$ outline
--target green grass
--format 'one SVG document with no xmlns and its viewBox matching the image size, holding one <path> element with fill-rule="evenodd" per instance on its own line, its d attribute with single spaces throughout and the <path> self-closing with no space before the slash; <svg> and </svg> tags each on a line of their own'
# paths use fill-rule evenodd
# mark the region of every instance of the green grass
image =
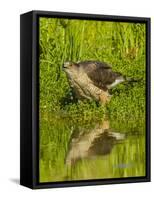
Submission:
<svg viewBox="0 0 154 200">
<path fill-rule="evenodd" d="M 73 20 L 53 18 L 40 18 L 40 39 L 39 37 L 40 51 L 39 65 L 40 71 L 40 181 L 66 180 L 88 178 L 132 176 L 144 175 L 145 171 L 144 165 L 145 153 L 145 99 L 145 77 L 146 65 L 145 48 L 146 36 L 145 24 L 137 23 L 103 22 L 104 21 Z M 140 79 L 137 83 L 126 85 L 121 84 L 116 88 L 112 90 L 113 97 L 108 105 L 104 106 L 92 101 L 77 101 L 73 99 L 72 93 L 66 75 L 62 69 L 62 64 L 66 61 L 83 61 L 85 60 L 95 60 L 104 61 L 112 65 L 113 69 L 129 77 Z M 88 127 L 103 120 L 107 115 L 112 128 L 121 132 L 129 134 L 126 145 L 116 147 L 108 158 L 107 164 L 99 158 L 96 163 L 89 161 L 79 162 L 75 168 L 70 169 L 64 165 L 64 160 L 68 150 L 68 144 L 71 134 L 71 130 L 77 126 Z M 119 162 L 131 162 L 132 158 L 135 163 L 135 157 L 131 158 L 130 152 L 134 155 L 138 154 L 139 160 L 136 164 L 136 168 L 126 169 L 116 169 L 112 166 Z M 105 171 L 100 170 L 100 173 L 94 172 L 95 176 L 91 177 L 94 165 L 101 169 Z M 131 134 L 140 134 L 139 140 L 135 139 L 134 144 Z M 121 158 L 117 155 L 121 150 Z M 123 157 L 127 152 L 125 160 Z M 104 170 L 110 169 L 108 172 Z M 133 144 L 133 149 L 130 148 Z"/>
</svg>

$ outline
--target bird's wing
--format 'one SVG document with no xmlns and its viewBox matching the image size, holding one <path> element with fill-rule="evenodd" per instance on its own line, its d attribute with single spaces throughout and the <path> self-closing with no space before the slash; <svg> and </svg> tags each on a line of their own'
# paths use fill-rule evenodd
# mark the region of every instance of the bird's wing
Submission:
<svg viewBox="0 0 154 200">
<path fill-rule="evenodd" d="M 77 63 L 80 65 L 93 65 L 97 66 L 108 69 L 110 68 L 111 70 L 112 66 L 104 62 L 96 61 L 91 60 L 89 61 L 82 61 Z"/>
<path fill-rule="evenodd" d="M 93 61 L 85 61 L 87 62 L 82 62 L 78 64 L 83 67 L 84 71 L 87 73 L 88 77 L 92 80 L 93 84 L 102 89 L 107 90 L 107 85 L 109 85 L 113 83 L 116 79 L 119 74 L 115 72 L 113 72 L 111 66 L 105 63 L 96 61 L 92 62 Z"/>
</svg>

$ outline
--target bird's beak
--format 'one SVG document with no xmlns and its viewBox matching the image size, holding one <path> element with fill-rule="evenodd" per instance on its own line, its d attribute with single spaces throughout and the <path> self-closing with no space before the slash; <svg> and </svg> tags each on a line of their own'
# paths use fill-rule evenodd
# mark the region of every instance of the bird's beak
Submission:
<svg viewBox="0 0 154 200">
<path fill-rule="evenodd" d="M 65 62 L 63 65 L 63 68 L 68 68 L 69 64 L 69 62 Z"/>
<path fill-rule="evenodd" d="M 67 68 L 66 63 L 64 63 L 62 67 L 62 69 L 64 72 Z"/>
</svg>

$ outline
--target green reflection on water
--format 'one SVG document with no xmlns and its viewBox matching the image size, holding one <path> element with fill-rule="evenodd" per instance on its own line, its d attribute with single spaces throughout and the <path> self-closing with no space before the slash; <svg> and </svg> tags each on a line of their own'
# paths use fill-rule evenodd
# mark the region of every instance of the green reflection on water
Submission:
<svg viewBox="0 0 154 200">
<path fill-rule="evenodd" d="M 40 128 L 41 132 L 40 136 L 40 182 L 45 182 L 73 180 L 95 179 L 128 177 L 141 176 L 145 176 L 145 127 L 139 122 L 130 122 L 122 123 L 117 120 L 113 121 L 105 120 L 99 123 L 82 125 L 72 124 L 70 122 L 63 119 L 57 119 L 46 113 L 42 113 Z"/>
</svg>

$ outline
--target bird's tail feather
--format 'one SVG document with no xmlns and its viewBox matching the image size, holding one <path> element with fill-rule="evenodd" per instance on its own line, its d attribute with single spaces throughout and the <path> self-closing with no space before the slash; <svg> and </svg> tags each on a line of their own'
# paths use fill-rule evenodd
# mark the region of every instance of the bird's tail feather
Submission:
<svg viewBox="0 0 154 200">
<path fill-rule="evenodd" d="M 125 81 L 128 82 L 138 82 L 142 81 L 142 78 L 135 78 L 125 77 Z"/>
</svg>

